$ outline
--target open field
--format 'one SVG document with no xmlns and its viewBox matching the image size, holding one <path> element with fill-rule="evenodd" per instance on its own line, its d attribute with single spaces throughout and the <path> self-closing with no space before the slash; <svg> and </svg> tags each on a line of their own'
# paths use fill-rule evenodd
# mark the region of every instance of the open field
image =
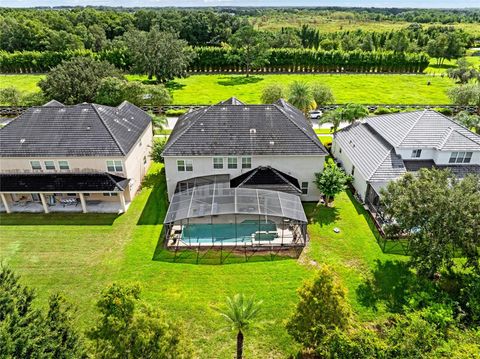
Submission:
<svg viewBox="0 0 480 359">
<path fill-rule="evenodd" d="M 61 291 L 78 306 L 77 321 L 82 328 L 87 328 L 95 318 L 94 303 L 102 289 L 111 282 L 131 283 L 138 282 L 144 287 L 142 297 L 151 304 L 166 311 L 170 317 L 184 322 L 197 350 L 197 356 L 203 358 L 232 358 L 234 351 L 234 335 L 221 330 L 223 322 L 213 308 L 224 301 L 225 296 L 240 292 L 250 295 L 254 294 L 264 302 L 260 329 L 246 336 L 246 358 L 273 358 L 284 357 L 295 352 L 297 348 L 284 329 L 284 321 L 290 314 L 296 301 L 296 290 L 306 278 L 311 276 L 317 263 L 329 263 L 348 288 L 348 298 L 360 320 L 366 321 L 385 316 L 385 308 L 380 306 L 378 312 L 362 306 L 356 291 L 369 271 L 376 266 L 377 260 L 387 264 L 406 257 L 382 253 L 366 221 L 364 209 L 345 193 L 337 198 L 335 208 L 316 207 L 316 203 L 304 205 L 310 219 L 309 232 L 311 241 L 298 261 L 293 259 L 218 265 L 175 263 L 152 260 L 157 247 L 167 206 L 164 178 L 156 164 L 146 179 L 146 186 L 131 205 L 127 213 L 119 217 L 108 215 L 21 215 L 0 215 L 0 258 L 22 275 L 23 282 L 35 288 L 43 303 L 52 292 Z M 342 229 L 338 235 L 333 232 L 334 226 Z"/>
</svg>

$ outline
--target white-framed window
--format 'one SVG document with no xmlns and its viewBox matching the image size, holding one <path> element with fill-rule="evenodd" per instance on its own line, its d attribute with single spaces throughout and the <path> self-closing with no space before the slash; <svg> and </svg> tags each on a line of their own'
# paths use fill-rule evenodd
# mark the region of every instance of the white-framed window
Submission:
<svg viewBox="0 0 480 359">
<path fill-rule="evenodd" d="M 228 169 L 237 169 L 237 158 L 235 157 L 229 157 L 228 160 Z"/>
<path fill-rule="evenodd" d="M 191 160 L 177 160 L 177 169 L 179 172 L 192 171 L 193 171 L 193 161 Z"/>
<path fill-rule="evenodd" d="M 452 152 L 449 161 L 449 163 L 469 163 L 471 162 L 472 154 L 474 153 L 470 152 Z"/>
<path fill-rule="evenodd" d="M 112 172 L 123 172 L 123 165 L 121 160 L 108 160 L 106 161 L 107 167 L 107 171 Z"/>
<path fill-rule="evenodd" d="M 50 160 L 46 161 L 44 161 L 44 165 L 46 170 L 54 170 L 56 169 L 55 162 Z"/>
<path fill-rule="evenodd" d="M 308 194 L 308 189 L 309 183 L 307 182 L 302 182 L 301 184 L 301 188 L 302 194 Z"/>
<path fill-rule="evenodd" d="M 118 196 L 118 193 L 114 192 L 106 192 L 102 194 L 104 195 L 103 196 L 109 197 Z"/>
<path fill-rule="evenodd" d="M 58 160 L 58 165 L 60 170 L 68 170 L 70 169 L 68 161 L 64 160 L 60 160 L 59 162 Z"/>
<path fill-rule="evenodd" d="M 242 157 L 242 169 L 250 169 L 252 166 L 252 161 L 251 157 Z"/>
<path fill-rule="evenodd" d="M 213 168 L 216 169 L 223 169 L 223 158 L 221 157 L 214 157 L 213 160 Z"/>
<path fill-rule="evenodd" d="M 40 161 L 34 160 L 32 161 L 30 161 L 30 163 L 32 170 L 42 170 L 41 164 Z"/>
<path fill-rule="evenodd" d="M 422 150 L 420 149 L 414 149 L 411 154 L 411 158 L 420 158 L 421 156 Z"/>
</svg>

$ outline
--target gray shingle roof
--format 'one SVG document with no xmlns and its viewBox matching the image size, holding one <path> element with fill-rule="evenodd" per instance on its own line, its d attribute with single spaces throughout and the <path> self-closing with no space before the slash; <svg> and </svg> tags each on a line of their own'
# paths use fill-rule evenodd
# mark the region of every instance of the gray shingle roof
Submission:
<svg viewBox="0 0 480 359">
<path fill-rule="evenodd" d="M 369 125 L 381 136 L 394 147 L 403 148 L 428 148 L 451 151 L 452 150 L 480 150 L 480 136 L 471 132 L 451 119 L 435 111 L 427 110 L 377 116 L 368 118 L 365 122 Z"/>
<path fill-rule="evenodd" d="M 380 136 L 376 133 L 365 123 L 357 122 L 345 128 L 335 134 L 335 142 L 354 164 L 357 172 L 358 170 L 366 180 L 379 181 L 384 181 L 396 178 L 407 171 L 401 158 L 396 155 L 393 147 Z"/>
<path fill-rule="evenodd" d="M 73 106 L 65 106 L 50 103 L 46 106 L 32 107 L 0 130 L 0 157 L 35 157 L 58 156 L 72 157 L 81 156 L 125 156 L 138 140 L 151 121 L 150 117 L 142 110 L 126 101 L 117 107 L 110 107 L 101 105 L 84 103 Z"/>
<path fill-rule="evenodd" d="M 314 131 L 301 112 L 282 100 L 270 105 L 246 105 L 235 99 L 230 99 L 215 105 L 188 113 L 179 118 L 166 146 L 163 155 L 168 156 L 203 155 L 327 155 L 327 151 L 321 143 Z"/>
</svg>

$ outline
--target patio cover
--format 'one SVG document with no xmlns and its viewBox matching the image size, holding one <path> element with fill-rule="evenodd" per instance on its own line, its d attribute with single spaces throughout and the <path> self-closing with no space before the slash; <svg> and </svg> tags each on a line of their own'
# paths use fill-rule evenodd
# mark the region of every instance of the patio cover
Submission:
<svg viewBox="0 0 480 359">
<path fill-rule="evenodd" d="M 241 188 L 227 188 L 213 184 L 203 186 L 195 187 L 186 191 L 175 193 L 172 198 L 164 223 L 170 223 L 189 218 L 229 214 L 236 214 L 270 216 L 282 217 L 307 223 L 307 219 L 300 198 L 296 195 L 281 192 L 261 189 Z"/>
<path fill-rule="evenodd" d="M 24 193 L 51 192 L 123 192 L 128 184 L 129 180 L 125 178 L 107 173 L 22 173 L 8 174 L 2 173 L 0 176 L 0 192 Z"/>
</svg>

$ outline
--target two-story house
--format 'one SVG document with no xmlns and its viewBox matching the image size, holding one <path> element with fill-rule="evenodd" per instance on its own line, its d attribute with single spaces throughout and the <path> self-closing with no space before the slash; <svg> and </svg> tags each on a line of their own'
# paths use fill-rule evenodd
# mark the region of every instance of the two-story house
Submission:
<svg viewBox="0 0 480 359">
<path fill-rule="evenodd" d="M 469 173 L 480 173 L 480 136 L 474 133 L 447 117 L 435 111 L 426 110 L 371 117 L 348 126 L 335 134 L 331 152 L 348 174 L 352 175 L 354 179 L 353 184 L 361 199 L 374 206 L 378 205 L 380 190 L 390 182 L 408 171 L 417 171 L 421 168 L 448 168 L 460 178 Z"/>
<path fill-rule="evenodd" d="M 153 136 L 151 118 L 142 110 L 126 101 L 117 107 L 85 103 L 67 107 L 56 101 L 51 101 L 43 106 L 33 107 L 26 111 L 0 130 L 0 209 L 9 213 L 14 211 L 31 212 L 79 211 L 88 212 L 124 212 L 139 188 L 150 162 L 149 154 Z"/>
<path fill-rule="evenodd" d="M 298 194 L 303 201 L 317 201 L 320 193 L 313 183 L 316 172 L 322 172 L 327 152 L 308 121 L 300 111 L 283 100 L 267 105 L 246 105 L 235 98 L 231 98 L 216 105 L 190 112 L 180 117 L 165 147 L 163 154 L 164 159 L 169 200 L 178 188 L 183 186 L 187 187 L 192 178 L 220 175 L 227 176 L 232 187 L 244 187 L 277 190 Z"/>
</svg>

